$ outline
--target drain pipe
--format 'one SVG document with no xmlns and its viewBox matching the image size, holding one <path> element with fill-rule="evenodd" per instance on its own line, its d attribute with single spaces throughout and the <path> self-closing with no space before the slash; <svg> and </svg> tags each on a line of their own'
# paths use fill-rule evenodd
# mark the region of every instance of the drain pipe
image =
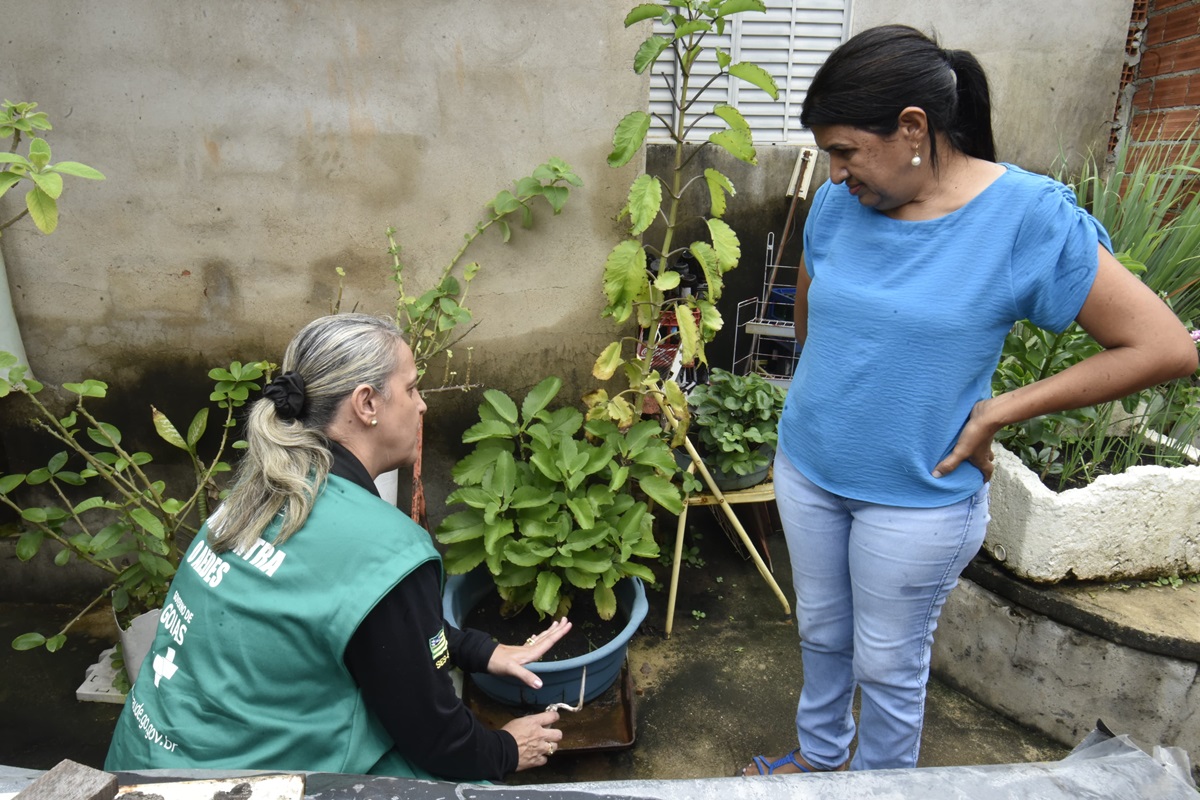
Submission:
<svg viewBox="0 0 1200 800">
<path fill-rule="evenodd" d="M 15 356 L 20 364 L 28 366 L 29 362 L 25 350 L 17 321 L 15 315 L 2 248 L 0 251 L 0 351 L 5 351 Z M 7 378 L 8 374 L 7 369 L 1 369 L 0 377 Z M 32 372 L 27 372 L 25 377 L 32 377 Z"/>
</svg>

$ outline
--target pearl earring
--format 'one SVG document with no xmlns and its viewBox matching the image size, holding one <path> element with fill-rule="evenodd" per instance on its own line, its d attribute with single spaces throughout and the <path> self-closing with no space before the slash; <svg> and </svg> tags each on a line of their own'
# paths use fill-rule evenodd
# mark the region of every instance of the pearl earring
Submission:
<svg viewBox="0 0 1200 800">
<path fill-rule="evenodd" d="M 371 426 L 374 427 L 378 425 L 378 420 L 376 419 L 372 419 L 370 423 Z"/>
<path fill-rule="evenodd" d="M 919 148 L 914 145 L 914 155 L 910 162 L 913 167 L 918 167 L 922 164 L 922 159 L 919 153 Z"/>
</svg>

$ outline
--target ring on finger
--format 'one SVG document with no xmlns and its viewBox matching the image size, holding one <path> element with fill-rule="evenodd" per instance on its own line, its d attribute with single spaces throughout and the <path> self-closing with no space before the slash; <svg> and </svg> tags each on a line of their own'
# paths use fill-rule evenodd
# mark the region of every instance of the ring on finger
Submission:
<svg viewBox="0 0 1200 800">
<path fill-rule="evenodd" d="M 550 741 L 549 745 L 547 755 L 553 755 L 556 750 L 556 744 Z"/>
<path fill-rule="evenodd" d="M 533 635 L 528 638 L 525 643 L 527 646 L 535 644 L 537 641 L 537 636 Z"/>
</svg>

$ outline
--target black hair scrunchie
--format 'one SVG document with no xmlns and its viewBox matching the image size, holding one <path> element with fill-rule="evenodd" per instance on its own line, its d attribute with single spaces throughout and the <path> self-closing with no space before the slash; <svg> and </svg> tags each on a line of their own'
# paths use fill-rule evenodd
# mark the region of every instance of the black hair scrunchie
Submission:
<svg viewBox="0 0 1200 800">
<path fill-rule="evenodd" d="M 296 419 L 303 410 L 305 402 L 305 380 L 293 370 L 274 377 L 263 390 L 263 397 L 272 401 L 278 415 L 281 419 L 288 420 Z"/>
</svg>

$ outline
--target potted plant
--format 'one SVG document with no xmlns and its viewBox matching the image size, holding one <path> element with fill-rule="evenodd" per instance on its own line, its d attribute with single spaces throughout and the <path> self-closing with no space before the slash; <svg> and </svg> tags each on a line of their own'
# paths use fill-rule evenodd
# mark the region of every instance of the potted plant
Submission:
<svg viewBox="0 0 1200 800">
<path fill-rule="evenodd" d="M 719 488 L 726 491 L 748 488 L 763 482 L 767 477 L 777 441 L 777 428 L 784 401 L 784 390 L 757 374 L 737 375 L 722 369 L 715 369 L 710 372 L 708 382 L 696 386 L 689 395 L 689 405 L 692 413 L 691 428 L 699 444 L 699 449 Z"/>
<path fill-rule="evenodd" d="M 674 166 L 668 175 L 639 174 L 620 217 L 629 219 L 629 235 L 610 252 L 604 267 L 605 314 L 624 327 L 635 322 L 641 333 L 624 336 L 606 347 L 593 366 L 593 375 L 602 382 L 623 374 L 628 387 L 612 392 L 603 387 L 585 395 L 586 415 L 570 407 L 548 410 L 562 383 L 555 377 L 540 382 L 519 407 L 501 392 L 486 392 L 479 423 L 466 431 L 463 441 L 476 447 L 452 472 L 458 488 L 447 500 L 468 507 L 449 516 L 436 533 L 446 549 L 447 571 L 462 574 L 483 566 L 483 592 L 492 584 L 510 610 L 528 603 L 545 616 L 565 613 L 578 592 L 587 592 L 602 619 L 616 614 L 622 593 L 642 594 L 639 580 L 652 577 L 648 567 L 636 560 L 657 557 L 650 501 L 676 515 L 682 510 L 682 494 L 673 479 L 679 472 L 666 439 L 686 446 L 687 400 L 676 381 L 664 378 L 653 365 L 653 355 L 665 346 L 676 348 L 684 361 L 704 360 L 704 346 L 722 326 L 717 307 L 725 273 L 736 265 L 741 251 L 736 234 L 721 218 L 734 185 L 715 169 L 689 174 L 684 116 L 713 82 L 692 81 L 692 72 L 711 37 L 721 33 L 733 13 L 766 9 L 761 0 L 677 0 L 667 7 L 649 3 L 636 6 L 625 18 L 625 27 L 657 19 L 672 33 L 649 35 L 633 58 L 639 75 L 667 53 L 684 78 L 674 95 L 680 123 L 666 126 L 677 151 Z M 727 126 L 692 151 L 712 143 L 745 162 L 756 163 L 749 127 L 734 108 L 720 104 L 710 114 Z M 646 111 L 634 111 L 618 123 L 608 164 L 620 168 L 639 153 L 653 119 Z M 689 190 L 706 191 L 709 213 L 703 220 L 708 237 L 681 248 L 672 243 L 681 225 L 682 199 Z M 763 69 L 713 48 L 717 75 L 740 77 L 777 96 L 774 82 Z M 675 265 L 685 252 L 697 263 L 708 289 L 704 295 L 678 292 L 683 277 Z M 550 692 L 518 697 L 527 704 L 578 701 L 578 680 L 554 681 Z M 617 677 L 625 646 L 619 645 L 617 667 L 607 668 L 605 681 L 593 666 L 587 673 L 587 696 L 597 696 Z M 446 589 L 448 618 L 465 605 L 454 598 L 464 580 L 451 580 Z M 626 604 L 631 615 L 622 635 L 631 636 L 645 607 L 637 598 Z M 646 244 L 641 238 L 656 220 L 663 222 L 658 245 Z M 679 321 L 669 328 L 661 324 L 670 314 Z M 643 413 L 662 410 L 662 415 L 643 420 Z M 546 672 L 546 664 L 529 667 Z"/>
<path fill-rule="evenodd" d="M 616 639 L 590 654 L 567 662 L 534 664 L 529 668 L 546 676 L 541 690 L 490 676 L 475 677 L 482 690 L 503 701 L 531 706 L 578 700 L 580 669 L 588 665 L 587 700 L 598 696 L 616 680 L 625 655 L 625 645 L 647 613 L 642 580 L 654 580 L 645 562 L 659 556 L 648 505 L 650 499 L 678 513 L 682 502 L 670 479 L 676 465 L 655 421 L 642 421 L 623 431 L 610 420 L 585 421 L 582 412 L 569 406 L 549 410 L 562 386 L 559 378 L 546 378 L 518 405 L 500 390 L 485 390 L 479 422 L 467 429 L 462 439 L 475 447 L 451 472 L 458 487 L 447 499 L 466 508 L 449 515 L 437 529 L 437 538 L 445 547 L 445 569 L 454 576 L 445 591 L 447 618 L 458 623 L 494 586 L 504 604 L 500 613 L 511 616 L 530 606 L 542 617 L 561 617 L 570 611 L 578 594 L 586 591 L 601 619 L 612 619 L 622 607 L 626 624 Z"/>
<path fill-rule="evenodd" d="M 1200 571 L 1200 468 L 1193 442 L 1200 430 L 1200 374 L 1144 390 L 1117 402 L 1040 417 L 1007 428 L 997 437 L 996 468 L 991 487 L 992 515 L 985 546 L 1009 571 L 1033 581 L 1052 582 L 1066 579 L 1109 580 L 1191 574 Z M 1113 168 L 1105 174 L 1090 160 L 1074 186 L 1079 204 L 1091 211 L 1109 230 L 1118 258 L 1169 303 L 1183 322 L 1196 329 L 1200 311 L 1200 198 L 1193 192 L 1193 178 L 1200 163 L 1200 143 L 1193 132 L 1185 142 L 1119 146 Z M 1057 336 L 1020 322 L 1008 336 L 993 383 L 995 392 L 1007 391 L 1063 369 L 1100 349 L 1076 324 Z"/>
<path fill-rule="evenodd" d="M 199 451 L 209 423 L 210 407 L 202 407 L 182 431 L 154 406 L 148 408 L 152 427 L 161 439 L 186 453 L 191 467 L 191 480 L 182 486 L 167 484 L 168 471 L 157 475 L 148 467 L 154 459 L 149 452 L 131 449 L 119 428 L 98 418 L 88 403 L 107 397 L 108 384 L 91 379 L 61 387 L 74 398 L 70 408 L 61 413 L 42 400 L 43 385 L 29 376 L 14 355 L 0 352 L 0 368 L 8 376 L 0 379 L 0 397 L 18 394 L 33 406 L 32 426 L 48 435 L 62 449 L 50 456 L 46 465 L 24 473 L 0 474 L 0 503 L 17 513 L 16 554 L 21 561 L 29 561 L 44 547 L 55 548 L 54 562 L 61 566 L 78 559 L 111 577 L 110 583 L 54 634 L 31 632 L 15 637 L 11 646 L 21 651 L 43 646 L 52 653 L 62 647 L 72 626 L 101 601 L 109 598 L 121 624 L 160 605 L 185 549 L 210 512 L 210 502 L 222 496 L 215 479 L 231 468 L 223 459 L 228 449 L 240 445 L 233 440 L 234 414 L 273 367 L 265 362 L 233 363 L 226 369 L 213 369 L 208 374 L 215 382 L 210 398 L 222 424 L 213 455 L 204 460 Z M 122 657 L 136 673 L 132 660 L 141 656 L 126 652 Z"/>
</svg>

